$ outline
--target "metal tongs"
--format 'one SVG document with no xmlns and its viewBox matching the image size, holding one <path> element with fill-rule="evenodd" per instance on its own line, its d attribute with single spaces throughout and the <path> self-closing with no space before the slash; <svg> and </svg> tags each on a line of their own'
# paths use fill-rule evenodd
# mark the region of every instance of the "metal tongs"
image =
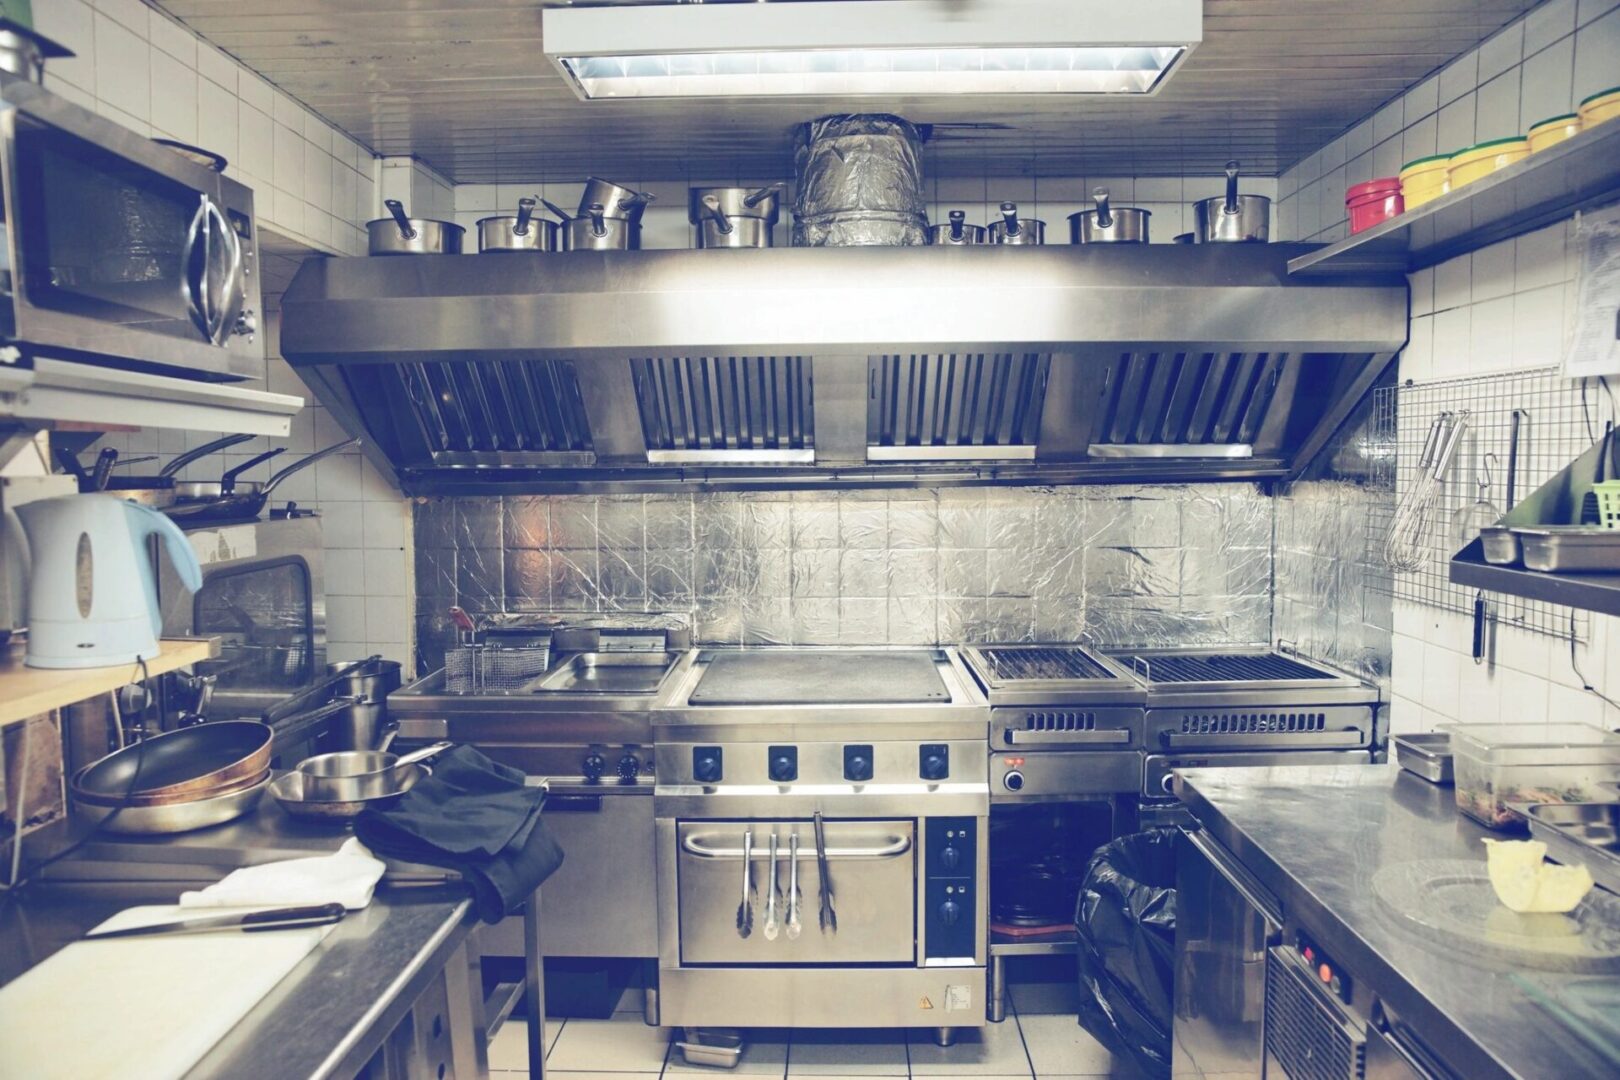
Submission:
<svg viewBox="0 0 1620 1080">
<path fill-rule="evenodd" d="M 788 913 L 786 931 L 789 940 L 797 940 L 801 934 L 802 928 L 800 917 L 800 892 L 798 880 L 799 839 L 796 830 L 790 834 L 789 843 L 790 877 L 788 895 Z"/>
<path fill-rule="evenodd" d="M 771 941 L 777 940 L 780 930 L 780 923 L 778 917 L 778 898 L 780 894 L 777 871 L 778 835 L 773 831 L 769 840 L 768 878 L 767 883 L 766 917 L 763 932 L 766 940 Z"/>
<path fill-rule="evenodd" d="M 745 831 L 743 842 L 743 872 L 741 901 L 738 908 L 736 924 L 739 936 L 746 939 L 751 934 L 753 922 L 753 908 L 755 897 L 751 874 L 752 844 L 752 829 L 748 827 Z"/>
<path fill-rule="evenodd" d="M 829 873 L 822 815 L 817 810 L 813 816 L 813 820 L 816 843 L 819 881 L 819 924 L 823 933 L 837 931 L 837 918 L 834 903 L 834 892 Z"/>
</svg>

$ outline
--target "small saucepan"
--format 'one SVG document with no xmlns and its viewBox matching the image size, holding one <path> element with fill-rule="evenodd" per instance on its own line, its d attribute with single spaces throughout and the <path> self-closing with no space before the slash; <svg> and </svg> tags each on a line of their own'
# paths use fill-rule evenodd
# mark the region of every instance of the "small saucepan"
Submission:
<svg viewBox="0 0 1620 1080">
<path fill-rule="evenodd" d="M 928 230 L 929 244 L 937 246 L 959 246 L 980 245 L 986 243 L 986 228 L 982 226 L 965 224 L 966 213 L 961 210 L 951 210 L 948 215 L 948 224 L 931 225 Z"/>
<path fill-rule="evenodd" d="M 1234 160 L 1226 163 L 1226 194 L 1194 202 L 1195 222 L 1195 243 L 1226 242 L 1268 242 L 1271 198 L 1254 195 L 1239 195 L 1238 190 L 1239 162 Z"/>
<path fill-rule="evenodd" d="M 591 177 L 586 180 L 579 207 L 579 216 L 586 217 L 594 204 L 604 208 L 605 215 L 610 218 L 622 218 L 639 221 L 647 205 L 656 199 L 654 195 L 596 177 Z"/>
<path fill-rule="evenodd" d="M 1023 219 L 1019 217 L 1016 204 L 1011 202 L 1002 202 L 1000 206 L 1001 221 L 992 222 L 989 228 L 989 243 L 1000 245 L 1044 245 L 1044 222 L 1037 219 Z"/>
<path fill-rule="evenodd" d="M 477 226 L 480 253 L 529 251 L 550 252 L 557 249 L 558 223 L 535 215 L 537 200 L 531 196 L 518 199 L 518 210 L 515 216 L 495 216 L 478 219 Z"/>
<path fill-rule="evenodd" d="M 379 751 L 345 751 L 320 755 L 301 761 L 295 770 L 304 776 L 302 798 L 308 801 L 354 801 L 378 797 L 399 791 L 401 783 L 414 766 L 450 749 L 454 744 L 446 741 L 436 743 L 402 755 Z"/>
<path fill-rule="evenodd" d="M 640 218 L 612 217 L 607 215 L 602 204 L 593 204 L 585 208 L 581 216 L 571 217 L 552 202 L 541 200 L 549 211 L 562 217 L 561 233 L 563 251 L 593 250 L 603 251 L 622 250 L 640 250 Z"/>
<path fill-rule="evenodd" d="M 369 221 L 367 225 L 369 254 L 375 256 L 438 254 L 456 254 L 462 252 L 464 227 L 449 221 L 408 217 L 400 200 L 388 199 L 383 202 L 391 217 Z"/>
<path fill-rule="evenodd" d="M 1095 209 L 1069 215 L 1071 242 L 1077 244 L 1112 243 L 1148 243 L 1150 211 L 1132 207 L 1110 207 L 1108 188 L 1098 186 L 1093 193 Z"/>
</svg>

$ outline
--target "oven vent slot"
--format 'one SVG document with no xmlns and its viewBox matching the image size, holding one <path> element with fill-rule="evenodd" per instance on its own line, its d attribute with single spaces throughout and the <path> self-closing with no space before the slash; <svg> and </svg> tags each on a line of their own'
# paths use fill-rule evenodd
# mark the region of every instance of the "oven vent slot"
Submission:
<svg viewBox="0 0 1620 1080">
<path fill-rule="evenodd" d="M 435 466 L 493 468 L 587 467 L 596 463 L 592 434 L 572 361 L 529 358 L 525 360 L 481 360 L 355 365 L 340 369 L 355 400 L 401 420 L 369 428 L 371 437 L 412 464 L 425 459 Z"/>
<path fill-rule="evenodd" d="M 1096 730 L 1096 715 L 1090 712 L 1070 711 L 1042 711 L 1027 713 L 1024 719 L 1024 730 L 1035 732 L 1063 732 Z"/>
<path fill-rule="evenodd" d="M 768 464 L 814 464 L 815 437 L 814 383 L 811 357 L 721 357 L 670 357 L 631 359 L 629 363 L 648 459 L 652 463 Z"/>
<path fill-rule="evenodd" d="M 1263 733 L 1326 731 L 1326 715 L 1322 713 L 1299 713 L 1266 712 L 1262 713 L 1226 713 L 1190 714 L 1182 717 L 1181 733 L 1205 735 L 1239 735 Z"/>
<path fill-rule="evenodd" d="M 872 356 L 868 358 L 867 455 L 868 461 L 941 461 L 1034 460 L 1051 359 L 1050 354 L 973 354 L 925 354 Z"/>
<path fill-rule="evenodd" d="M 1365 1039 L 1354 1035 L 1345 1021 L 1305 983 L 1305 975 L 1271 949 L 1267 957 L 1264 1033 L 1267 1054 L 1281 1064 L 1290 1080 L 1362 1080 L 1365 1074 Z"/>
</svg>

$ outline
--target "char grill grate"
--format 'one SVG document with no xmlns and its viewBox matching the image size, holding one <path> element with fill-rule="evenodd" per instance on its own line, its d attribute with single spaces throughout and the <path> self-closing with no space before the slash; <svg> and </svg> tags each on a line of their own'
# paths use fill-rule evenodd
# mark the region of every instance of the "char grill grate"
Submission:
<svg viewBox="0 0 1620 1080">
<path fill-rule="evenodd" d="M 1259 654 L 1221 654 L 1128 656 L 1123 659 L 1137 672 L 1148 678 L 1151 683 L 1253 682 L 1259 683 L 1300 680 L 1332 680 L 1335 676 L 1276 653 Z"/>
<path fill-rule="evenodd" d="M 1181 722 L 1181 732 L 1187 734 L 1212 735 L 1242 735 L 1264 733 L 1316 732 L 1326 730 L 1326 716 L 1321 713 L 1258 712 L 1254 713 L 1225 713 L 1195 714 L 1184 716 Z"/>
<path fill-rule="evenodd" d="M 1005 682 L 1028 681 L 1112 680 L 1116 677 L 1081 648 L 1070 646 L 1066 647 L 994 648 L 980 650 L 993 678 Z"/>
<path fill-rule="evenodd" d="M 1301 974 L 1272 952 L 1267 958 L 1265 1013 L 1265 1040 L 1267 1052 L 1281 1064 L 1289 1080 L 1360 1080 L 1365 1074 L 1365 1041 L 1352 1036 L 1324 1003 L 1317 1000 Z"/>
</svg>

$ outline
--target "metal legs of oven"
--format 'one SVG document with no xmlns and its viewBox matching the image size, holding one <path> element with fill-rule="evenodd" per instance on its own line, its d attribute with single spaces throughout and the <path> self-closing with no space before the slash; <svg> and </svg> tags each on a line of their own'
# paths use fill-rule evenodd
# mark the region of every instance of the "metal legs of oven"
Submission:
<svg viewBox="0 0 1620 1080">
<path fill-rule="evenodd" d="M 1006 1014 L 1006 973 L 1005 968 L 1006 958 L 991 951 L 989 958 L 988 985 L 986 1015 L 988 1021 L 995 1023 L 1003 1022 Z"/>
<path fill-rule="evenodd" d="M 545 1080 L 545 1013 L 543 959 L 541 944 L 541 894 L 538 888 L 525 906 L 523 915 L 526 1012 L 528 1023 L 528 1055 L 530 1080 Z"/>
<path fill-rule="evenodd" d="M 952 1027 L 936 1027 L 933 1031 L 933 1040 L 936 1046 L 943 1047 L 948 1047 L 955 1044 L 957 1029 Z"/>
</svg>

